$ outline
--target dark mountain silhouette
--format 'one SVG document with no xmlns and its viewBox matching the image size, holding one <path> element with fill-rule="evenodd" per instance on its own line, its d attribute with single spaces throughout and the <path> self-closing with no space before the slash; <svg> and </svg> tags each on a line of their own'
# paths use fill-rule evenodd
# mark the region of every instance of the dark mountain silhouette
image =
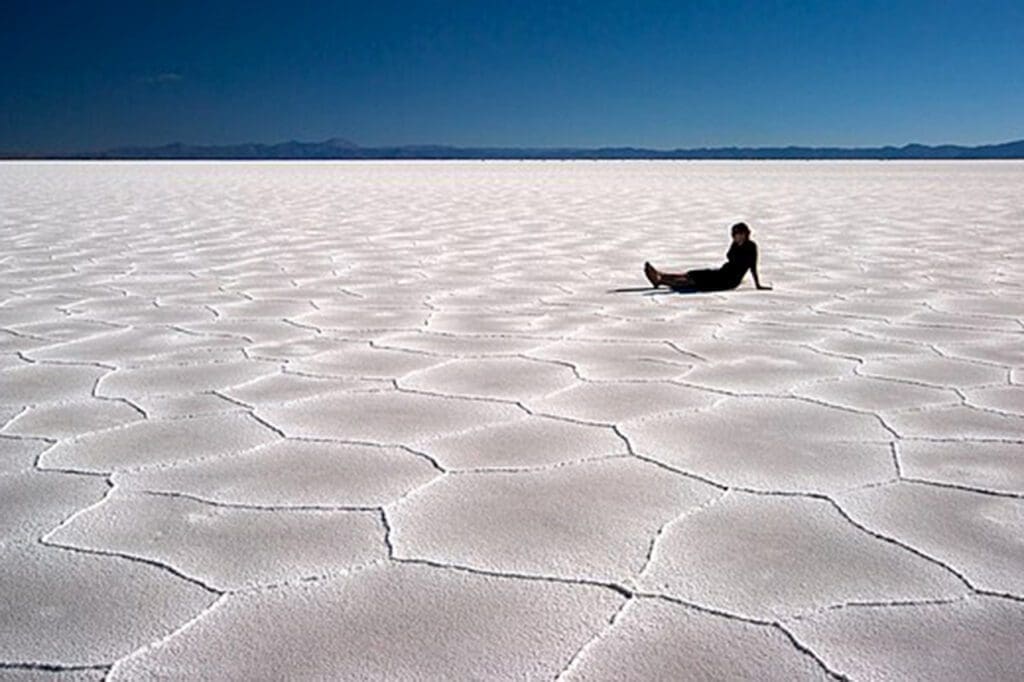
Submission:
<svg viewBox="0 0 1024 682">
<path fill-rule="evenodd" d="M 360 148 L 350 141 L 340 138 L 332 138 L 322 142 L 302 142 L 295 140 L 269 145 L 256 143 L 246 143 L 234 145 L 216 145 L 204 146 L 175 143 L 154 147 L 124 147 L 93 153 L 69 155 L 74 158 L 119 159 L 322 159 L 345 158 Z"/>
<path fill-rule="evenodd" d="M 660 150 L 634 147 L 575 148 L 461 147 L 438 145 L 419 145 L 363 147 L 343 138 L 332 138 L 321 142 L 302 142 L 294 140 L 270 145 L 257 143 L 206 146 L 177 143 L 153 147 L 124 147 L 101 151 L 76 154 L 39 155 L 34 158 L 101 159 L 211 159 L 230 160 L 341 159 L 712 159 L 878 159 L 883 160 L 914 159 L 1024 159 L 1024 140 L 979 146 L 909 144 L 900 146 L 842 148 L 838 147 L 733 147 Z"/>
</svg>

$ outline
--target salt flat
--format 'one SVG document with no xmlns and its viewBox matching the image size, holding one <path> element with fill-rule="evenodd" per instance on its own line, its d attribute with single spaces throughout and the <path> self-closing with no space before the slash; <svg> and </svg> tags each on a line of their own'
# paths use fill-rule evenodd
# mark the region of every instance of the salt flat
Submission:
<svg viewBox="0 0 1024 682">
<path fill-rule="evenodd" d="M 8 163 L 0 172 L 0 678 L 385 679 L 1021 679 L 1024 673 L 1024 421 L 1024 163 L 357 162 L 353 163 Z M 775 290 L 686 295 L 644 289 L 643 260 L 667 269 L 718 266 L 736 220 L 749 221 L 761 253 L 760 274 Z"/>
</svg>

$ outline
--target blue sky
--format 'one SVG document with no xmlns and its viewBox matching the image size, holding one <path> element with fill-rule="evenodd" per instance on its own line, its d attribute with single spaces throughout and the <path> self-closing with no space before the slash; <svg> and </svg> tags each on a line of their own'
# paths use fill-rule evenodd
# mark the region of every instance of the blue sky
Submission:
<svg viewBox="0 0 1024 682">
<path fill-rule="evenodd" d="M 582 146 L 631 145 L 661 148 L 738 145 L 879 145 L 912 142 L 974 144 L 1024 138 L 1024 1 L 844 2 L 686 2 L 554 2 L 302 2 L 61 2 L 4 0 L 0 14 L 0 151 L 69 151 L 177 141 L 200 144 L 345 137 L 364 145 L 435 143 L 468 146 Z"/>
</svg>

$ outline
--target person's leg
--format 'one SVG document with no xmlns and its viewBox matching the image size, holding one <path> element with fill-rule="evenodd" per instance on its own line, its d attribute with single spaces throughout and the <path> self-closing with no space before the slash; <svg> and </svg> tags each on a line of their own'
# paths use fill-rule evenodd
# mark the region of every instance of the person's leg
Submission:
<svg viewBox="0 0 1024 682">
<path fill-rule="evenodd" d="M 688 288 L 694 286 L 694 282 L 688 273 L 664 273 L 659 271 L 648 262 L 645 262 L 644 267 L 645 274 L 650 283 L 656 288 L 663 284 L 672 288 Z"/>
<path fill-rule="evenodd" d="M 693 283 L 687 274 L 665 273 L 660 273 L 660 283 L 664 284 L 672 288 L 687 288 L 693 286 Z"/>
<path fill-rule="evenodd" d="M 685 287 L 692 284 L 687 274 L 683 273 L 661 273 L 648 262 L 644 263 L 644 273 L 651 284 L 656 288 L 663 284 L 672 287 L 678 286 Z"/>
</svg>

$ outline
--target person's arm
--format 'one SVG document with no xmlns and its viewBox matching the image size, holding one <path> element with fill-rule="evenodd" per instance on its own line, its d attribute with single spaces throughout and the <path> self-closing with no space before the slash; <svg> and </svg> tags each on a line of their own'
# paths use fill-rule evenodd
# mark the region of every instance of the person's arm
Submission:
<svg viewBox="0 0 1024 682">
<path fill-rule="evenodd" d="M 755 246 L 753 261 L 750 270 L 757 290 L 770 290 L 773 288 L 768 285 L 762 285 L 759 280 L 757 268 L 757 251 Z"/>
<path fill-rule="evenodd" d="M 752 275 L 755 285 L 755 287 L 760 290 L 770 290 L 773 288 L 769 285 L 762 285 L 759 281 L 756 265 L 751 268 Z"/>
</svg>

